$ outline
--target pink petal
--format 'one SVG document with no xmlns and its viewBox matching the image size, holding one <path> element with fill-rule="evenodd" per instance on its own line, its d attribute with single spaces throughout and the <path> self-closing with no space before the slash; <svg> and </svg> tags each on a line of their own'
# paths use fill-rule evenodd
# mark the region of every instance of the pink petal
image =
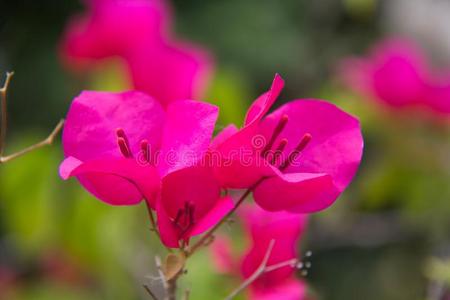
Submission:
<svg viewBox="0 0 450 300">
<path fill-rule="evenodd" d="M 239 131 L 221 143 L 217 148 L 212 150 L 212 162 L 214 166 L 215 176 L 220 182 L 222 186 L 229 188 L 248 188 L 252 186 L 263 177 L 274 175 L 271 166 L 260 155 L 255 145 L 260 143 L 259 140 L 262 136 L 256 134 L 257 126 L 251 127 L 247 127 Z"/>
<path fill-rule="evenodd" d="M 230 134 L 230 132 L 226 132 L 227 139 L 221 139 L 220 144 L 216 146 L 218 155 L 215 161 L 215 172 L 217 177 L 223 186 L 230 188 L 246 188 L 250 187 L 263 177 L 272 174 L 270 168 L 260 156 L 256 150 L 258 136 L 256 136 L 258 123 L 264 116 L 273 104 L 280 93 L 284 85 L 283 79 L 276 73 L 270 90 L 258 98 L 249 109 L 244 124 L 244 128 L 234 134 Z"/>
<path fill-rule="evenodd" d="M 84 91 L 72 103 L 67 116 L 62 139 L 64 151 L 66 157 L 72 156 L 82 161 L 103 157 L 123 157 L 117 144 L 116 128 L 122 128 L 126 134 L 132 152 L 137 155 L 140 150 L 140 142 L 145 139 L 151 144 L 151 150 L 157 150 L 160 144 L 162 129 L 164 125 L 165 113 L 157 101 L 145 94 L 135 91 L 119 93 Z"/>
<path fill-rule="evenodd" d="M 235 261 L 233 256 L 232 245 L 230 239 L 226 236 L 217 236 L 214 241 L 211 245 L 211 250 L 212 262 L 214 266 L 217 271 L 224 274 L 229 273 L 235 273 Z"/>
<path fill-rule="evenodd" d="M 129 55 L 136 48 L 141 46 L 144 41 L 148 43 L 148 39 L 154 43 L 160 43 L 162 33 L 167 26 L 168 12 L 162 1 L 155 1 L 135 0 L 133 1 L 91 1 L 91 8 L 89 13 L 83 16 L 77 16 L 70 21 L 61 46 L 63 55 L 69 64 L 75 67 L 80 63 L 86 62 L 90 59 L 99 59 L 118 55 L 123 56 Z"/>
<path fill-rule="evenodd" d="M 426 90 L 426 83 L 430 74 L 424 55 L 416 45 L 409 41 L 398 39 L 389 39 L 378 44 L 373 48 L 369 57 L 361 59 L 351 59 L 343 63 L 344 78 L 351 87 L 370 96 L 383 101 L 393 107 L 400 107 L 420 104 L 423 103 Z"/>
<path fill-rule="evenodd" d="M 162 201 L 157 201 L 156 206 L 157 220 L 158 230 L 162 241 L 165 246 L 171 248 L 179 248 L 180 233 L 181 234 L 180 230 L 176 227 L 165 210 L 161 202 Z"/>
<path fill-rule="evenodd" d="M 363 58 L 351 57 L 343 60 L 339 63 L 338 70 L 338 74 L 345 85 L 358 92 L 366 95 L 373 96 L 375 92 L 374 91 L 372 74 L 373 72 L 373 67 L 370 61 Z"/>
<path fill-rule="evenodd" d="M 359 121 L 330 103 L 320 100 L 310 99 L 306 100 L 295 100 L 286 104 L 265 118 L 260 127 L 262 133 L 268 140 L 282 115 L 287 115 L 289 120 L 275 143 L 275 147 L 283 137 L 289 141 L 283 155 L 286 159 L 307 132 L 313 137 L 291 166 L 283 172 L 288 173 L 312 173 L 329 174 L 339 192 L 342 192 L 352 179 L 356 172 L 362 156 L 363 142 Z"/>
<path fill-rule="evenodd" d="M 292 213 L 284 211 L 272 212 L 263 209 L 256 205 L 245 204 L 247 205 L 242 205 L 238 212 L 238 216 L 241 218 L 244 224 L 244 228 L 247 232 L 249 234 L 253 235 L 255 241 L 258 241 L 265 236 L 268 240 L 277 237 L 290 237 L 293 239 L 298 239 L 299 235 L 304 231 L 307 223 L 307 215 Z M 264 253 L 266 249 L 259 249 Z"/>
<path fill-rule="evenodd" d="M 250 277 L 260 265 L 272 239 L 275 242 L 267 265 L 272 265 L 298 257 L 298 242 L 306 225 L 307 219 L 306 215 L 302 215 L 286 212 L 269 212 L 262 209 L 255 205 L 247 205 L 242 207 L 239 215 L 243 221 L 247 234 L 251 236 L 251 246 L 249 250 L 243 258 L 241 269 L 244 278 Z M 258 286 L 267 284 L 276 285 L 280 282 L 293 275 L 294 271 L 293 267 L 285 267 L 266 274 L 256 281 L 254 285 Z"/>
<path fill-rule="evenodd" d="M 275 74 L 275 76 L 271 87 L 269 91 L 265 93 L 255 100 L 251 106 L 248 111 L 244 122 L 245 126 L 249 126 L 262 119 L 263 117 L 268 111 L 276 100 L 284 86 L 284 81 L 279 74 Z"/>
<path fill-rule="evenodd" d="M 249 300 L 281 300 L 279 299 L 288 300 L 300 300 L 305 299 L 306 293 L 306 285 L 301 281 L 297 279 L 293 278 L 282 283 L 275 285 L 269 285 L 264 288 L 251 288 L 249 296 Z"/>
<path fill-rule="evenodd" d="M 227 196 L 218 200 L 213 208 L 206 213 L 195 225 L 190 233 L 192 236 L 200 234 L 206 231 L 211 228 L 215 225 L 221 220 L 233 209 L 234 205 L 233 201 L 232 201 L 231 197 Z"/>
<path fill-rule="evenodd" d="M 67 180 L 71 175 L 72 171 L 78 167 L 83 164 L 83 162 L 71 156 L 70 156 L 65 159 L 64 159 L 59 168 L 59 173 L 62 179 Z"/>
<path fill-rule="evenodd" d="M 292 212 L 305 213 L 309 213 L 321 210 L 331 205 L 336 199 L 339 194 L 339 192 L 333 183 L 330 175 L 317 173 L 290 173 L 286 174 L 281 174 L 278 176 L 265 179 L 256 187 L 253 194 L 256 203 L 266 210 L 271 211 L 275 211 L 286 210 Z"/>
<path fill-rule="evenodd" d="M 215 149 L 219 147 L 222 143 L 226 142 L 229 138 L 238 132 L 238 128 L 233 124 L 231 124 L 227 126 L 216 135 L 212 141 L 210 147 L 211 149 Z"/>
<path fill-rule="evenodd" d="M 160 186 L 159 176 L 153 167 L 140 165 L 133 159 L 117 158 L 92 160 L 84 163 L 77 163 L 75 158 L 69 157 L 61 164 L 60 173 L 65 179 L 72 176 L 76 176 L 84 187 L 102 201 L 112 205 L 131 205 L 139 203 L 145 197 L 151 204 L 154 207 L 155 198 Z"/>
<path fill-rule="evenodd" d="M 400 55 L 402 54 L 395 54 L 385 58 L 374 70 L 373 76 L 372 78 L 375 95 L 385 101 L 389 104 L 395 106 L 414 105 L 421 102 L 423 100 L 425 89 L 425 85 L 424 76 L 421 72 L 420 67 L 416 65 L 406 57 Z"/>
<path fill-rule="evenodd" d="M 123 62 L 136 89 L 149 93 L 165 106 L 174 100 L 193 99 L 203 96 L 213 68 L 212 60 L 206 51 L 188 43 L 177 41 L 172 41 L 170 37 L 170 18 L 166 1 L 151 0 L 115 1 L 96 0 L 91 2 L 89 14 L 73 18 L 70 22 L 61 46 L 62 55 L 66 63 L 74 69 L 90 67 L 99 60 L 113 57 L 118 58 Z"/>
<path fill-rule="evenodd" d="M 438 84 L 428 87 L 426 96 L 427 98 L 426 103 L 433 111 L 441 114 L 448 117 L 450 114 L 450 81 L 445 84 Z"/>
<path fill-rule="evenodd" d="M 240 154 L 236 151 L 235 155 L 231 155 L 227 157 L 221 156 L 217 164 L 214 168 L 215 176 L 222 186 L 227 188 L 240 189 L 250 188 L 251 187 L 264 177 L 273 175 L 271 168 L 263 161 L 259 155 L 252 154 L 250 155 Z"/>
<path fill-rule="evenodd" d="M 162 179 L 161 202 L 167 213 L 170 217 L 175 218 L 179 209 L 183 209 L 186 202 L 195 205 L 195 210 L 194 217 L 196 221 L 199 220 L 209 213 L 217 204 L 217 202 L 220 197 L 220 186 L 213 176 L 212 170 L 206 166 L 196 166 L 192 167 L 189 167 L 170 173 Z"/>
<path fill-rule="evenodd" d="M 158 45 L 150 44 L 135 51 L 129 59 L 130 69 L 135 88 L 146 92 L 158 99 L 165 106 L 176 100 L 192 99 L 196 99 L 203 96 L 212 71 L 212 61 L 208 54 L 204 51 L 186 43 L 173 45 L 169 43 L 165 42 Z"/>
<path fill-rule="evenodd" d="M 166 126 L 164 130 L 163 138 L 159 160 L 159 170 L 163 175 L 185 167 L 193 166 L 201 159 L 208 149 L 217 118 L 218 114 L 218 108 L 213 105 L 201 102 L 189 100 L 172 102 L 167 109 L 167 117 Z"/>
</svg>

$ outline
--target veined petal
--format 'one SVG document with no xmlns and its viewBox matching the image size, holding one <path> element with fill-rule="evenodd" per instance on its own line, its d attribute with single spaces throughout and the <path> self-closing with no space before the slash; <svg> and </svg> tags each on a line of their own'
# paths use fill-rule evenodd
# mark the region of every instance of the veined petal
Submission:
<svg viewBox="0 0 450 300">
<path fill-rule="evenodd" d="M 220 143 L 216 148 L 212 150 L 213 156 L 212 161 L 216 178 L 220 181 L 221 185 L 228 188 L 249 188 L 259 180 L 264 177 L 273 175 L 272 167 L 265 159 L 261 157 L 257 149 L 260 142 L 261 135 L 256 135 L 257 131 L 257 126 L 243 128 L 234 134 L 230 134 L 228 138 Z"/>
<path fill-rule="evenodd" d="M 244 123 L 246 127 L 257 122 L 262 119 L 269 110 L 279 95 L 281 91 L 284 86 L 284 81 L 279 74 L 276 74 L 271 87 L 270 90 L 262 95 L 254 101 L 247 112 L 246 118 Z"/>
<path fill-rule="evenodd" d="M 270 177 L 262 181 L 254 190 L 254 198 L 256 203 L 266 210 L 271 211 L 278 211 L 283 210 L 300 213 L 309 213 L 321 210 L 331 205 L 336 199 L 339 194 L 338 190 L 334 184 L 330 175 L 322 173 L 293 173 L 281 174 L 280 172 L 279 176 Z"/>
<path fill-rule="evenodd" d="M 194 166 L 178 170 L 167 175 L 162 179 L 161 202 L 169 216 L 175 218 L 179 210 L 184 208 L 186 203 L 195 206 L 193 218 L 197 221 L 204 217 L 207 213 L 215 207 L 220 196 L 220 186 L 218 182 L 214 177 L 211 168 L 207 166 Z"/>
<path fill-rule="evenodd" d="M 234 205 L 233 201 L 232 201 L 231 197 L 227 196 L 222 198 L 221 198 L 216 202 L 215 206 L 211 209 L 197 222 L 189 234 L 193 236 L 200 234 L 206 231 L 214 226 L 233 209 Z"/>
<path fill-rule="evenodd" d="M 221 144 L 225 142 L 232 136 L 238 132 L 238 128 L 233 124 L 231 124 L 227 126 L 217 134 L 214 138 L 211 143 L 210 148 L 216 150 Z"/>
<path fill-rule="evenodd" d="M 169 173 L 185 167 L 194 166 L 204 155 L 208 149 L 214 129 L 218 114 L 218 109 L 216 106 L 202 102 L 190 100 L 183 100 L 181 101 L 176 101 L 170 104 L 167 109 L 167 119 L 164 131 L 158 167 L 163 176 Z"/>
<path fill-rule="evenodd" d="M 179 248 L 179 243 L 181 231 L 173 222 L 165 210 L 161 202 L 162 201 L 157 201 L 156 205 L 157 221 L 158 229 L 160 234 L 161 240 L 166 247 L 173 248 Z"/>
<path fill-rule="evenodd" d="M 76 176 L 84 187 L 99 199 L 111 205 L 131 205 L 139 203 L 145 197 L 154 208 L 155 199 L 160 187 L 160 181 L 156 169 L 150 166 L 142 166 L 133 159 L 117 158 L 92 160 L 84 163 L 78 162 L 74 157 L 69 157 L 61 164 L 60 171 L 61 175 L 65 179 L 72 176 Z"/>
<path fill-rule="evenodd" d="M 140 92 L 134 91 L 120 93 L 85 91 L 74 99 L 67 116 L 62 137 L 65 157 L 72 156 L 84 162 L 92 159 L 108 157 L 122 157 L 117 142 L 116 130 L 121 127 L 127 136 L 131 152 L 137 154 L 140 150 L 140 142 L 144 139 L 148 141 L 152 150 L 157 150 L 160 144 L 165 117 L 165 113 L 159 103 L 149 96 Z"/>
<path fill-rule="evenodd" d="M 330 176 L 339 192 L 343 191 L 355 174 L 360 163 L 363 149 L 363 140 L 360 125 L 357 119 L 341 110 L 334 105 L 323 100 L 309 99 L 296 100 L 284 105 L 264 119 L 260 127 L 261 134 L 269 138 L 282 115 L 287 115 L 289 120 L 277 139 L 276 145 L 282 139 L 287 139 L 288 143 L 284 151 L 286 157 L 292 152 L 305 134 L 309 134 L 313 137 L 300 154 L 284 172 L 289 173 L 322 173 Z"/>
</svg>

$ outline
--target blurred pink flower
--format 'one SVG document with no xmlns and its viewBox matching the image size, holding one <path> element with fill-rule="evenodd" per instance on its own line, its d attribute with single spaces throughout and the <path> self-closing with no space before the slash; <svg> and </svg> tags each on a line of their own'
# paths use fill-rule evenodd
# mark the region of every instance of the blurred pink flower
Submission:
<svg viewBox="0 0 450 300">
<path fill-rule="evenodd" d="M 88 13 L 72 18 L 68 26 L 61 44 L 61 52 L 65 63 L 75 69 L 82 69 L 90 66 L 99 60 L 112 57 L 118 57 L 123 61 L 135 88 L 149 94 L 166 106 L 174 100 L 197 99 L 203 95 L 213 64 L 205 51 L 188 43 L 176 41 L 170 36 L 171 28 L 171 20 L 166 3 L 162 0 L 87 0 Z"/>
<path fill-rule="evenodd" d="M 213 142 L 212 147 L 221 154 L 222 161 L 215 167 L 215 172 L 222 185 L 231 188 L 252 188 L 256 203 L 266 210 L 271 211 L 286 210 L 292 212 L 304 213 L 318 211 L 330 206 L 351 181 L 360 163 L 363 147 L 363 141 L 358 120 L 329 103 L 321 100 L 307 99 L 295 100 L 284 105 L 269 115 L 265 116 L 283 88 L 284 82 L 280 76 L 276 75 L 270 90 L 261 96 L 252 104 L 247 113 L 243 128 L 238 129 L 232 125 L 224 129 Z"/>
<path fill-rule="evenodd" d="M 250 241 L 250 246 L 246 253 L 240 258 L 236 259 L 231 248 L 231 242 L 224 237 L 219 237 L 212 246 L 213 261 L 218 270 L 223 273 L 232 273 L 239 274 L 244 279 L 249 278 L 257 269 L 261 264 L 271 241 L 275 242 L 268 261 L 267 266 L 271 266 L 297 258 L 299 254 L 298 243 L 306 225 L 307 219 L 305 215 L 294 214 L 286 212 L 268 212 L 256 206 L 247 205 L 242 207 L 239 215 L 243 221 L 245 235 Z M 294 300 L 303 299 L 305 292 L 305 284 L 295 277 L 295 268 L 290 266 L 286 266 L 262 275 L 250 285 L 249 294 L 249 298 L 261 300 L 290 299 Z"/>
<path fill-rule="evenodd" d="M 65 158 L 60 167 L 60 174 L 65 179 L 75 175 L 86 189 L 102 201 L 112 205 L 130 205 L 139 203 L 144 197 L 154 209 L 161 187 L 161 181 L 172 172 L 189 166 L 202 157 L 208 148 L 218 114 L 217 106 L 190 100 L 183 100 L 172 103 L 164 110 L 158 102 L 148 95 L 136 91 L 117 93 L 84 91 L 74 100 L 69 110 L 63 133 L 63 143 Z"/>
<path fill-rule="evenodd" d="M 431 110 L 440 114 L 450 114 L 450 76 L 444 76 L 432 70 L 427 61 L 424 53 L 412 42 L 399 39 L 389 39 L 374 46 L 369 56 L 362 58 L 348 58 L 343 60 L 339 67 L 339 75 L 349 87 L 360 93 L 383 102 L 392 108 L 403 108 L 420 107 Z"/>
</svg>

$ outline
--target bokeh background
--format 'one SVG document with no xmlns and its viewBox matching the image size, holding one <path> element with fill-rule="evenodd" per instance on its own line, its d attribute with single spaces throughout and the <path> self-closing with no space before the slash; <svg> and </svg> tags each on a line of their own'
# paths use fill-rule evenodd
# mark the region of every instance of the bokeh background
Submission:
<svg viewBox="0 0 450 300">
<path fill-rule="evenodd" d="M 219 105 L 222 111 L 220 123 L 240 123 L 250 102 L 268 88 L 275 72 L 281 73 L 287 82 L 281 100 L 314 97 L 330 100 L 361 119 L 365 138 L 365 154 L 360 170 L 353 183 L 332 208 L 312 216 L 307 232 L 301 242 L 303 249 L 312 251 L 312 268 L 305 280 L 309 286 L 311 299 L 409 299 L 450 299 L 450 216 L 450 127 L 444 122 L 435 122 L 409 114 L 391 114 L 374 108 L 373 104 L 342 86 L 336 78 L 336 65 L 343 57 L 364 53 L 373 43 L 390 35 L 401 35 L 413 39 L 423 47 L 433 64 L 450 69 L 450 0 L 285 0 L 281 1 L 261 0 L 173 0 L 177 35 L 202 45 L 213 53 L 216 63 L 216 72 L 206 100 Z M 59 142 L 0 166 L 0 299 L 147 299 L 141 284 L 154 280 L 155 271 L 152 256 L 162 252 L 149 231 L 145 207 L 110 207 L 94 199 L 73 181 L 63 182 L 56 172 L 63 155 Z M 0 0 L 0 72 L 15 70 L 9 92 L 9 119 L 7 154 L 32 143 L 46 136 L 67 110 L 72 99 L 83 89 L 116 90 L 127 89 L 126 83 L 116 68 L 106 65 L 82 77 L 70 73 L 62 65 L 57 52 L 57 46 L 68 18 L 75 13 L 83 11 L 83 4 L 75 0 L 55 1 Z M 182 284 L 192 288 L 192 299 L 221 299 L 237 282 L 223 275 L 216 275 L 205 257 L 206 252 L 194 257 L 189 267 L 190 276 Z"/>
</svg>

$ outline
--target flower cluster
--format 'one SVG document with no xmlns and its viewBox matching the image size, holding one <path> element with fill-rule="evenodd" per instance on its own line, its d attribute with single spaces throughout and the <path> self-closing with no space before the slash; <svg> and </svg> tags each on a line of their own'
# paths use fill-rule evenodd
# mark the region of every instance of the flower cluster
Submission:
<svg viewBox="0 0 450 300">
<path fill-rule="evenodd" d="M 363 143 L 359 121 L 326 101 L 314 99 L 302 99 L 294 100 L 269 113 L 284 85 L 283 79 L 277 73 L 269 90 L 256 99 L 249 108 L 241 129 L 231 123 L 214 137 L 219 108 L 211 104 L 194 100 L 209 64 L 202 54 L 171 40 L 166 33 L 169 25 L 166 5 L 160 1 L 89 0 L 90 14 L 72 20 L 62 45 L 64 55 L 72 65 L 117 55 L 125 61 L 137 90 L 117 93 L 93 91 L 84 91 L 74 99 L 67 115 L 63 133 L 63 145 L 65 158 L 60 167 L 61 178 L 76 177 L 82 186 L 99 200 L 111 205 L 134 205 L 145 202 L 153 228 L 164 245 L 169 248 L 179 248 L 183 258 L 188 258 L 200 247 L 209 243 L 216 229 L 235 213 L 243 220 L 253 244 L 242 261 L 229 263 L 241 271 L 242 278 L 250 278 L 262 260 L 272 266 L 297 257 L 297 242 L 306 223 L 306 214 L 320 211 L 330 206 L 347 187 L 358 168 L 362 155 Z M 284 265 L 252 282 L 251 294 L 254 299 L 298 299 L 304 292 L 304 285 L 293 276 L 293 265 Z M 242 204 L 251 193 L 256 204 Z M 192 237 L 204 234 L 193 246 L 190 242 Z M 238 195 L 240 190 L 242 194 L 236 199 L 230 195 Z"/>
<path fill-rule="evenodd" d="M 84 187 L 102 201 L 114 205 L 133 205 L 145 200 L 149 207 L 156 212 L 158 219 L 157 223 L 162 241 L 166 246 L 176 248 L 189 242 L 190 237 L 204 232 L 213 226 L 235 207 L 228 191 L 232 189 L 243 189 L 253 192 L 254 201 L 266 211 L 287 211 L 297 213 L 308 213 L 321 210 L 331 205 L 350 182 L 358 167 L 361 158 L 363 145 L 359 122 L 333 105 L 321 100 L 302 99 L 292 101 L 266 116 L 267 112 L 284 86 L 280 76 L 276 75 L 271 89 L 256 100 L 249 109 L 243 127 L 238 130 L 233 124 L 227 127 L 211 140 L 218 114 L 218 108 L 210 104 L 192 100 L 173 101 L 165 110 L 158 101 L 150 96 L 136 91 L 120 93 L 96 92 L 83 92 L 74 100 L 68 113 L 63 135 L 64 152 L 66 157 L 60 168 L 61 177 L 76 176 Z M 244 162 L 231 151 L 244 147 L 252 156 Z M 218 154 L 218 160 L 208 161 L 208 154 L 211 150 Z M 255 143 L 255 137 L 265 137 L 266 143 L 261 145 Z M 156 150 L 160 157 L 154 160 Z"/>
<path fill-rule="evenodd" d="M 448 116 L 450 112 L 450 77 L 448 72 L 437 71 L 430 67 L 423 52 L 412 42 L 402 39 L 390 39 L 380 43 L 373 48 L 369 57 L 363 58 L 347 58 L 341 63 L 340 74 L 346 84 L 355 90 L 384 103 L 393 108 L 403 108 L 420 107 L 442 116 Z"/>
</svg>

